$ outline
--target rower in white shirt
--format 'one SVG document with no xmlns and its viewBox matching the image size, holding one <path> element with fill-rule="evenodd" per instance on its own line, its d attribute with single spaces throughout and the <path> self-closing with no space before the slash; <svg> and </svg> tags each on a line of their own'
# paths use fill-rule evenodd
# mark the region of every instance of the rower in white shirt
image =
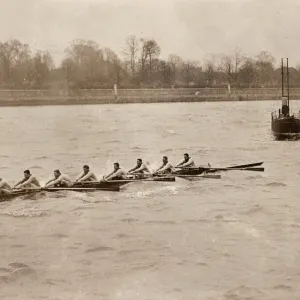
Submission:
<svg viewBox="0 0 300 300">
<path fill-rule="evenodd" d="M 40 187 L 40 183 L 39 182 L 36 178 L 36 177 L 31 174 L 30 171 L 31 170 L 25 170 L 24 173 L 24 178 L 19 181 L 14 187 L 15 188 L 38 188 Z"/>
<path fill-rule="evenodd" d="M 128 171 L 129 174 L 143 174 L 144 172 L 149 173 L 151 173 L 149 169 L 146 164 L 145 165 L 140 157 L 138 160 L 137 158 L 137 165 L 133 168 Z"/>
<path fill-rule="evenodd" d="M 195 165 L 194 160 L 190 157 L 188 153 L 185 153 L 184 155 L 184 159 L 178 164 L 174 167 L 195 167 Z"/>
<path fill-rule="evenodd" d="M 90 169 L 88 165 L 84 165 L 83 168 L 83 172 L 77 177 L 75 181 L 76 183 L 92 181 L 97 181 L 97 177 L 95 175 Z"/>
<path fill-rule="evenodd" d="M 12 193 L 12 189 L 11 187 L 5 179 L 1 178 L 0 179 L 0 195 L 3 194 L 10 194 Z"/>
<path fill-rule="evenodd" d="M 111 173 L 104 177 L 102 181 L 115 180 L 122 180 L 127 179 L 127 175 L 126 171 L 123 170 L 120 166 L 118 162 L 114 163 L 114 169 Z"/>
<path fill-rule="evenodd" d="M 64 174 L 62 174 L 59 170 L 55 170 L 54 173 L 54 178 L 48 181 L 45 186 L 46 188 L 49 187 L 53 186 L 56 187 L 68 187 L 72 185 L 72 182 L 68 175 Z"/>
<path fill-rule="evenodd" d="M 159 174 L 168 174 L 172 173 L 174 169 L 173 168 L 172 164 L 170 162 L 169 164 L 168 158 L 169 157 L 165 156 L 163 158 L 163 164 L 156 170 L 154 174 L 156 173 Z"/>
</svg>

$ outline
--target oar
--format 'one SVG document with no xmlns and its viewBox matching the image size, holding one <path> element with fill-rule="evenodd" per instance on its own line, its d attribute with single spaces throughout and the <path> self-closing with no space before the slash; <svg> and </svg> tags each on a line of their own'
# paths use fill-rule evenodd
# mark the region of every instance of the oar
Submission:
<svg viewBox="0 0 300 300">
<path fill-rule="evenodd" d="M 15 187 L 17 188 L 13 188 L 13 191 L 40 191 L 44 188 L 40 187 L 35 187 L 25 188 L 21 188 Z"/>
<path fill-rule="evenodd" d="M 242 165 L 230 166 L 226 168 L 232 169 L 241 168 L 249 168 L 261 166 L 264 162 L 257 162 L 259 163 L 255 163 Z"/>
<path fill-rule="evenodd" d="M 93 184 L 99 184 L 112 183 L 116 182 L 115 183 L 126 181 L 129 181 L 126 179 L 122 180 L 117 180 L 101 181 L 103 180 L 99 181 L 91 181 L 85 182 L 75 183 L 77 184 L 73 186 L 79 188 Z"/>
<path fill-rule="evenodd" d="M 83 185 L 81 186 L 92 184 L 99 184 L 104 183 L 102 184 L 109 183 L 115 183 L 127 181 L 133 182 L 146 180 L 149 181 L 149 180 L 147 179 L 155 177 L 151 174 L 130 174 L 133 175 L 131 178 L 118 180 L 114 180 L 102 181 L 103 180 L 97 181 L 89 181 L 77 183 L 74 184 L 79 185 Z M 134 175 L 138 176 L 139 175 L 140 175 L 145 178 L 138 178 L 134 179 Z"/>
<path fill-rule="evenodd" d="M 66 191 L 95 191 L 99 190 L 98 191 L 102 190 L 107 191 L 119 191 L 119 188 L 117 187 L 107 187 L 89 188 L 82 188 L 62 187 L 58 188 L 54 187 L 52 188 L 43 188 L 44 191 L 61 191 L 59 190 Z"/>
<path fill-rule="evenodd" d="M 264 172 L 264 168 L 262 167 L 256 167 L 258 168 L 252 167 L 254 168 L 233 168 L 235 169 L 231 168 L 209 168 L 208 171 L 210 170 L 215 171 L 236 171 L 234 170 L 239 171 L 237 170 L 242 171 L 251 171 Z"/>
<path fill-rule="evenodd" d="M 237 170 L 244 171 L 251 171 L 264 172 L 264 168 L 263 167 L 259 167 L 255 168 L 256 167 L 250 168 L 214 168 L 201 167 L 197 168 L 181 168 L 184 170 L 200 170 L 204 172 L 209 171 L 233 171 Z"/>
<path fill-rule="evenodd" d="M 154 179 L 155 182 L 155 178 L 154 177 L 153 180 L 148 180 L 153 178 L 144 178 L 146 179 L 131 179 L 115 180 L 111 180 L 103 182 L 104 183 L 113 183 L 111 184 L 115 183 L 130 182 L 139 182 L 148 181 L 146 182 L 153 181 Z M 174 175 L 173 178 L 175 177 Z M 164 178 L 163 176 L 162 178 Z"/>
<path fill-rule="evenodd" d="M 207 174 L 203 175 L 176 175 L 176 177 L 187 179 L 198 178 L 216 179 L 220 179 L 221 177 L 221 175 L 212 175 Z"/>
<path fill-rule="evenodd" d="M 178 167 L 176 168 L 182 169 L 193 170 L 197 170 L 202 169 L 200 170 L 207 169 L 247 169 L 249 168 L 261 166 L 264 162 L 257 162 L 259 163 L 255 163 L 240 165 L 232 166 L 221 168 L 214 168 L 202 166 L 196 167 Z"/>
</svg>

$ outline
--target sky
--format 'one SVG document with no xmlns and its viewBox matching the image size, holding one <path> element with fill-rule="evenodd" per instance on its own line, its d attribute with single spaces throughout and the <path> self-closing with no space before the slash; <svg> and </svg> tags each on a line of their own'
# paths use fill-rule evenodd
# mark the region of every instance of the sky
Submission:
<svg viewBox="0 0 300 300">
<path fill-rule="evenodd" d="M 147 0 L 9 0 L 0 0 L 0 41 L 16 38 L 30 45 L 33 50 L 39 49 L 43 50 L 48 49 L 58 64 L 65 54 L 64 50 L 73 39 L 90 39 L 96 41 L 100 47 L 109 47 L 121 56 L 126 37 L 131 34 L 146 38 L 154 38 L 162 48 L 162 58 L 167 58 L 169 54 L 176 54 L 185 59 L 204 61 L 210 53 L 219 54 L 231 54 L 237 46 L 242 49 L 245 54 L 253 56 L 264 50 L 271 52 L 279 63 L 281 57 L 289 57 L 291 65 L 300 64 L 300 20 L 299 16 L 300 0 Z"/>
</svg>

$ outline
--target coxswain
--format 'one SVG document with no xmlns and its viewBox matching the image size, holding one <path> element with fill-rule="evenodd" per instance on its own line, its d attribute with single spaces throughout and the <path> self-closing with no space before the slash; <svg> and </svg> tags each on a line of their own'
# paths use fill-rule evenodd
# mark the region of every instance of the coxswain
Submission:
<svg viewBox="0 0 300 300">
<path fill-rule="evenodd" d="M 12 192 L 11 186 L 8 183 L 5 179 L 1 178 L 0 179 L 0 194 L 11 194 Z"/>
<path fill-rule="evenodd" d="M 188 153 L 185 153 L 184 155 L 184 159 L 178 164 L 174 167 L 195 167 L 195 165 L 194 160 L 190 157 Z"/>
<path fill-rule="evenodd" d="M 77 177 L 75 181 L 76 183 L 92 181 L 97 181 L 97 177 L 95 175 L 90 169 L 88 165 L 84 165 L 83 168 L 83 172 Z"/>
<path fill-rule="evenodd" d="M 163 161 L 162 165 L 157 169 L 155 173 L 168 174 L 172 173 L 173 172 L 173 168 L 172 164 L 168 162 L 168 157 L 166 156 L 164 156 L 162 161 Z"/>
<path fill-rule="evenodd" d="M 56 187 L 68 187 L 72 185 L 72 182 L 68 175 L 64 174 L 60 174 L 62 173 L 58 170 L 55 170 L 54 173 L 54 178 L 48 181 L 45 186 L 46 188 L 49 187 L 53 186 Z"/>
<path fill-rule="evenodd" d="M 137 158 L 137 165 L 133 168 L 128 171 L 129 174 L 144 174 L 144 172 L 151 174 L 149 173 L 151 173 L 149 169 L 146 164 L 145 165 L 140 157 L 138 160 Z"/>
<path fill-rule="evenodd" d="M 121 168 L 120 167 L 119 163 L 115 162 L 117 163 L 114 163 L 114 170 L 109 174 L 107 176 L 103 178 L 103 181 L 114 180 L 120 180 L 127 179 L 127 173 Z"/>
<path fill-rule="evenodd" d="M 24 178 L 19 181 L 14 187 L 15 188 L 36 188 L 40 187 L 40 183 L 38 181 L 35 176 L 33 176 L 30 172 L 30 170 L 25 170 L 24 173 Z"/>
</svg>

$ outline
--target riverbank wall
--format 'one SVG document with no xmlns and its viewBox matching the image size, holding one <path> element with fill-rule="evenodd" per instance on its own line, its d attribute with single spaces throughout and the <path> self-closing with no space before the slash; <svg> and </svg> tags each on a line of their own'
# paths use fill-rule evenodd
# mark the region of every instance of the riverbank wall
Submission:
<svg viewBox="0 0 300 300">
<path fill-rule="evenodd" d="M 245 101 L 277 100 L 281 99 L 281 88 L 260 88 L 238 89 L 231 89 L 231 93 L 225 88 L 176 88 L 174 89 L 119 89 L 116 94 L 113 89 L 85 89 L 66 91 L 68 90 L 0 90 L 0 106 L 20 106 L 55 105 L 74 105 L 97 104 L 141 103 L 188 102 Z M 300 88 L 290 88 L 290 95 L 292 100 L 296 100 L 300 99 Z"/>
</svg>

